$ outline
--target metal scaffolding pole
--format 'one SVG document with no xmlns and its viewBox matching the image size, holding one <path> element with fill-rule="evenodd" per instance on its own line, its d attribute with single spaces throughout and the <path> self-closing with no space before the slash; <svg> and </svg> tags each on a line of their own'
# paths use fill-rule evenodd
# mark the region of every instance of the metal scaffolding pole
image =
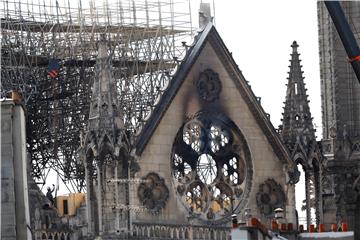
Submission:
<svg viewBox="0 0 360 240">
<path fill-rule="evenodd" d="M 167 0 L 147 0 L 79 1 L 71 5 L 71 1 L 48 1 L 32 0 L 26 1 L 0 0 L 1 32 L 1 83 L 0 94 L 2 98 L 7 97 L 10 91 L 15 90 L 21 94 L 27 111 L 27 144 L 31 159 L 32 175 L 39 182 L 46 183 L 48 169 L 55 171 L 71 191 L 80 191 L 85 187 L 84 176 L 84 168 L 76 156 L 80 143 L 80 132 L 84 131 L 88 119 L 92 83 L 94 75 L 94 67 L 97 54 L 97 43 L 101 35 L 105 35 L 109 40 L 112 61 L 112 71 L 115 79 L 119 97 L 118 101 L 124 114 L 124 125 L 133 135 L 139 131 L 172 77 L 171 73 L 178 63 L 175 59 L 180 59 L 186 53 L 181 41 L 191 41 L 192 33 L 188 3 L 184 0 L 177 1 Z"/>
</svg>

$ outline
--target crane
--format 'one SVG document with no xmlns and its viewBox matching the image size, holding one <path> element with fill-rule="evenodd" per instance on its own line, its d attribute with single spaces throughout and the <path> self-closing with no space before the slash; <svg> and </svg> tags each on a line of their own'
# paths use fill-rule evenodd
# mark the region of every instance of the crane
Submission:
<svg viewBox="0 0 360 240">
<path fill-rule="evenodd" d="M 324 1 L 326 7 L 332 19 L 335 26 L 348 56 L 349 62 L 352 66 L 356 76 L 360 84 L 360 50 L 356 40 L 348 22 L 343 11 L 339 1 Z"/>
</svg>

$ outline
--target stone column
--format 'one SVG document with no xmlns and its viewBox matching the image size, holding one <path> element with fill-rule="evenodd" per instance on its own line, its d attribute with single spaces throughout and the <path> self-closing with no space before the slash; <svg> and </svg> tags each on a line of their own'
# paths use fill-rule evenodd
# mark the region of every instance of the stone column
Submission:
<svg viewBox="0 0 360 240">
<path fill-rule="evenodd" d="M 119 210 L 120 203 L 119 198 L 120 198 L 119 194 L 119 190 L 120 186 L 118 185 L 121 183 L 116 182 L 114 183 L 113 183 L 115 187 L 115 196 L 116 216 L 116 220 L 115 227 L 118 232 L 119 235 L 120 233 L 120 224 L 121 220 L 120 215 L 120 208 Z M 119 163 L 117 160 L 115 163 L 115 174 L 114 178 L 117 179 L 119 179 Z"/>
<path fill-rule="evenodd" d="M 13 129 L 12 114 L 12 110 L 15 104 L 7 100 L 6 102 L 1 102 L 1 192 L 0 190 L 1 198 L 1 237 L 11 240 L 16 239 L 15 198 L 14 176 L 13 153 L 13 142 L 12 133 Z"/>
<path fill-rule="evenodd" d="M 102 163 L 98 163 L 97 170 L 97 193 L 96 191 L 97 199 L 97 204 L 98 210 L 97 214 L 98 222 L 99 235 L 102 235 L 103 229 L 103 224 L 102 217 L 103 219 L 103 214 L 102 207 L 103 209 L 102 198 L 102 190 L 103 184 L 102 177 L 102 166 L 98 166 Z"/>
<path fill-rule="evenodd" d="M 125 185 L 125 201 L 127 206 L 129 206 L 132 204 L 130 196 L 130 187 L 131 185 L 129 180 Z M 132 230 L 133 226 L 132 225 L 132 213 L 131 208 L 128 208 L 127 213 L 127 218 L 126 220 L 127 224 L 127 228 L 128 234 L 133 231 Z M 130 178 L 130 170 L 127 161 L 129 160 L 126 158 L 125 157 L 124 162 L 126 161 L 125 165 L 126 167 L 126 174 L 125 176 L 128 181 Z"/>
<path fill-rule="evenodd" d="M 307 172 L 305 172 L 305 183 L 306 201 L 306 216 L 307 228 L 308 230 L 311 223 L 311 215 L 310 198 L 310 174 Z"/>
<path fill-rule="evenodd" d="M 319 170 L 314 172 L 315 188 L 315 198 L 316 216 L 316 224 L 318 225 L 321 223 L 323 223 L 323 213 L 322 215 L 323 210 L 322 203 L 323 203 L 322 196 L 322 187 L 320 183 L 321 183 L 321 171 Z"/>
<path fill-rule="evenodd" d="M 30 219 L 28 195 L 27 176 L 27 167 L 25 125 L 25 117 L 23 108 L 19 105 L 17 105 L 11 100 L 0 102 L 1 106 L 1 192 L 1 237 L 4 239 L 31 239 L 31 233 L 29 228 L 30 224 Z"/>
<path fill-rule="evenodd" d="M 359 227 L 360 226 L 355 226 L 355 219 L 356 207 L 356 203 L 352 204 L 348 204 L 346 207 L 346 221 L 348 224 L 349 229 L 355 230 L 355 229 Z"/>
<path fill-rule="evenodd" d="M 287 199 L 286 214 L 286 218 L 288 223 L 293 223 L 294 229 L 297 229 L 296 212 L 296 208 L 295 189 L 295 184 L 287 184 L 286 187 L 287 188 L 285 192 L 287 193 Z"/>
<path fill-rule="evenodd" d="M 355 235 L 355 239 L 360 239 L 360 226 L 359 228 L 360 224 L 360 193 L 357 198 L 356 208 L 355 213 L 355 226 L 358 226 L 354 229 Z"/>
<path fill-rule="evenodd" d="M 91 205 L 93 199 L 91 199 L 91 195 L 93 190 L 93 184 L 91 176 L 91 173 L 88 164 L 88 159 L 85 159 L 84 164 L 85 172 L 86 188 L 87 186 L 86 200 L 87 218 L 87 232 L 88 236 L 93 234 L 94 229 L 94 225 L 92 217 L 92 213 L 93 211 Z"/>
</svg>

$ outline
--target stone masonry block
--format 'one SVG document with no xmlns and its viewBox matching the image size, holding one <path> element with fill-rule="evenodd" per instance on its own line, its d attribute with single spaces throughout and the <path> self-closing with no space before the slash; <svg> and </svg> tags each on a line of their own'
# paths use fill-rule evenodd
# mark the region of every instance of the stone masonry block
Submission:
<svg viewBox="0 0 360 240">
<path fill-rule="evenodd" d="M 2 163 L 1 170 L 1 178 L 4 179 L 14 179 L 14 171 L 13 166 L 10 166 L 10 164 L 4 163 L 3 165 Z"/>
<path fill-rule="evenodd" d="M 12 133 L 10 132 L 1 132 L 1 144 L 5 144 L 9 143 L 11 144 L 13 140 L 12 137 Z"/>
<path fill-rule="evenodd" d="M 161 145 L 159 144 L 150 144 L 152 145 L 148 145 L 148 153 L 147 151 L 145 155 L 144 153 L 144 156 L 148 156 L 148 154 L 152 154 L 156 155 L 160 153 L 161 153 Z"/>
<path fill-rule="evenodd" d="M 0 112 L 2 112 L 1 117 L 1 144 L 7 143 L 11 143 L 12 141 L 12 122 L 11 115 L 5 115 L 4 116 L 3 111 Z"/>
<path fill-rule="evenodd" d="M 159 135 L 161 134 L 154 136 L 153 137 L 153 143 L 156 144 L 170 143 L 173 141 L 174 136 L 164 135 Z"/>
<path fill-rule="evenodd" d="M 4 164 L 4 159 L 12 159 L 13 155 L 13 147 L 11 143 L 3 143 L 2 141 L 1 148 L 1 156 L 2 164 Z"/>
<path fill-rule="evenodd" d="M 7 132 L 12 132 L 12 119 L 11 115 L 2 115 L 1 118 L 2 116 L 1 123 L 1 129 L 2 133 Z"/>
<path fill-rule="evenodd" d="M 5 209 L 8 209 L 8 206 L 11 210 L 12 205 L 15 200 L 15 195 L 14 190 L 8 187 L 10 185 L 2 184 L 1 202 L 1 206 L 3 211 L 5 211 Z M 7 204 L 11 204 L 9 206 L 5 205 Z"/>
<path fill-rule="evenodd" d="M 11 225 L 3 224 L 2 222 L 1 231 L 1 235 L 2 239 L 11 240 L 16 240 L 16 229 L 15 225 Z"/>
<path fill-rule="evenodd" d="M 2 220 L 2 224 L 7 225 L 16 225 L 15 215 L 15 211 L 14 207 L 11 209 L 2 209 L 2 215 L 1 213 L 2 217 L 1 215 Z"/>
<path fill-rule="evenodd" d="M 161 146 L 160 144 L 160 149 L 162 154 L 169 157 L 169 159 L 171 154 L 172 148 L 172 144 L 162 144 Z"/>
<path fill-rule="evenodd" d="M 8 207 L 12 208 L 15 206 L 11 205 L 15 201 L 14 184 L 10 182 L 12 181 L 2 179 L 1 187 L 2 187 L 1 201 L 2 203 L 2 210 L 5 209 L 9 208 Z M 9 205 L 6 204 L 11 204 Z"/>
</svg>

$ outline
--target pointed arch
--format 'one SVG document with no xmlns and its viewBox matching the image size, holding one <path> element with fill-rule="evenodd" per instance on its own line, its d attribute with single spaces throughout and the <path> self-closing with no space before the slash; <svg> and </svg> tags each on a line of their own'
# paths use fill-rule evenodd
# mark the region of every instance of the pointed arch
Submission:
<svg viewBox="0 0 360 240">
<path fill-rule="evenodd" d="M 109 154 L 113 154 L 114 152 L 114 146 L 113 142 L 112 142 L 110 137 L 106 134 L 104 134 L 99 141 L 99 149 L 100 155 Z"/>
<path fill-rule="evenodd" d="M 310 170 L 310 168 L 305 156 L 304 155 L 302 152 L 296 152 L 294 156 L 293 157 L 294 161 L 296 165 L 301 165 L 303 167 L 304 171 L 306 171 Z"/>
</svg>

